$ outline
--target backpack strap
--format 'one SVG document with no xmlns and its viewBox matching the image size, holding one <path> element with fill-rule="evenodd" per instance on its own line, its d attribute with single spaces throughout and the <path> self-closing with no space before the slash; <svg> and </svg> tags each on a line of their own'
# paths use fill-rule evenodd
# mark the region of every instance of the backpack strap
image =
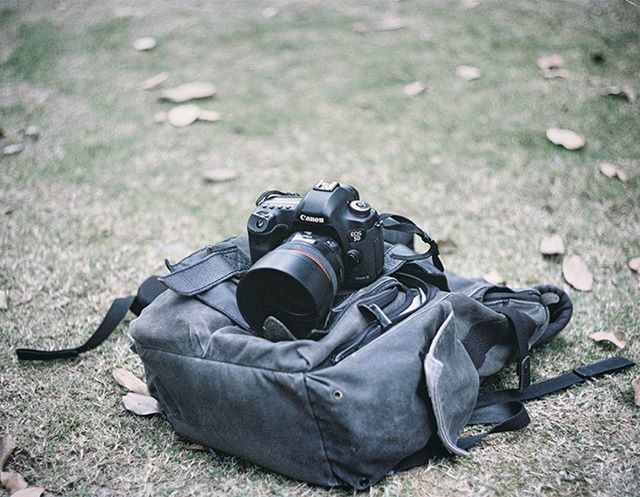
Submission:
<svg viewBox="0 0 640 497">
<path fill-rule="evenodd" d="M 495 424 L 490 430 L 479 434 L 460 438 L 457 443 L 460 448 L 467 449 L 476 444 L 490 434 L 501 432 L 514 431 L 521 429 L 528 425 L 530 420 L 522 401 L 537 399 L 546 395 L 567 389 L 572 386 L 603 375 L 618 372 L 636 365 L 635 363 L 621 356 L 616 356 L 577 368 L 571 371 L 546 380 L 534 383 L 524 390 L 512 389 L 490 392 L 481 395 L 466 426 Z"/>
<path fill-rule="evenodd" d="M 104 318 L 98 327 L 85 343 L 80 346 L 68 349 L 50 350 L 41 350 L 25 348 L 19 348 L 15 351 L 19 360 L 47 360 L 76 358 L 82 353 L 97 347 L 107 339 L 125 317 L 129 310 L 137 316 L 160 294 L 167 289 L 165 285 L 159 281 L 159 276 L 151 276 L 140 285 L 136 296 L 130 296 L 114 299 Z"/>
</svg>

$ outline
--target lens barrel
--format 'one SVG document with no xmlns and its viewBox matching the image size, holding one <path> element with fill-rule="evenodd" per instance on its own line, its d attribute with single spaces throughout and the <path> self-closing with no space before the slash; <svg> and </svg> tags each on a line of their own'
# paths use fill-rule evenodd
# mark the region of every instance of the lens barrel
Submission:
<svg viewBox="0 0 640 497">
<path fill-rule="evenodd" d="M 344 276 L 344 269 L 338 244 L 331 238 L 315 234 L 301 233 L 294 233 L 287 241 L 258 260 L 245 274 L 239 283 L 237 290 L 237 300 L 240 312 L 250 326 L 255 330 L 260 331 L 265 319 L 270 316 L 277 318 L 298 338 L 304 338 L 311 329 L 322 325 Z"/>
</svg>

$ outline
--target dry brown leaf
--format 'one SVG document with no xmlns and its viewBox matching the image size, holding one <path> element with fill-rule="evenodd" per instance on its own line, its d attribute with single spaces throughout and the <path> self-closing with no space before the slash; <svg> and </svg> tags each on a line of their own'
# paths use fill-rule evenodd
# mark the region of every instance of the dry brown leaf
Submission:
<svg viewBox="0 0 640 497">
<path fill-rule="evenodd" d="M 628 176 L 625 171 L 624 171 L 618 166 L 614 164 L 610 163 L 601 163 L 599 166 L 599 171 L 605 176 L 610 178 L 617 177 L 620 181 L 624 183 L 628 182 Z"/>
<path fill-rule="evenodd" d="M 24 144 L 20 143 L 15 143 L 17 144 L 10 144 L 3 146 L 2 151 L 3 155 L 8 156 L 15 155 L 23 151 L 25 147 L 24 148 Z"/>
<path fill-rule="evenodd" d="M 168 100 L 175 103 L 183 103 L 191 100 L 209 98 L 214 96 L 218 90 L 212 85 L 205 82 L 193 82 L 180 85 L 176 87 L 164 90 L 160 96 L 161 99 Z"/>
<path fill-rule="evenodd" d="M 0 480 L 1 482 L 9 492 L 10 494 L 14 495 L 20 490 L 27 488 L 28 485 L 20 473 L 14 472 L 0 472 Z"/>
<path fill-rule="evenodd" d="M 458 65 L 455 70 L 455 75 L 460 78 L 467 81 L 472 81 L 477 79 L 481 77 L 481 72 L 479 68 L 473 66 L 467 65 Z"/>
<path fill-rule="evenodd" d="M 210 183 L 219 183 L 231 181 L 236 179 L 239 177 L 239 173 L 237 171 L 226 169 L 213 169 L 204 173 L 203 176 L 204 181 Z"/>
<path fill-rule="evenodd" d="M 570 72 L 563 68 L 556 68 L 552 69 L 546 69 L 542 71 L 544 79 L 568 79 L 570 76 Z"/>
<path fill-rule="evenodd" d="M 550 54 L 552 55 L 542 56 L 538 58 L 537 63 L 538 67 L 543 71 L 555 69 L 559 69 L 564 67 L 564 60 L 562 56 L 558 54 Z"/>
<path fill-rule="evenodd" d="M 8 459 L 14 450 L 17 446 L 15 441 L 10 435 L 6 434 L 0 438 L 0 472 L 2 471 Z"/>
<path fill-rule="evenodd" d="M 634 390 L 634 399 L 636 406 L 640 406 L 640 376 L 632 380 L 632 386 Z"/>
<path fill-rule="evenodd" d="M 553 234 L 555 235 L 546 236 L 541 239 L 540 244 L 540 252 L 544 255 L 561 255 L 565 253 L 565 249 L 563 240 L 561 236 L 557 234 Z"/>
<path fill-rule="evenodd" d="M 640 257 L 636 257 L 631 259 L 628 261 L 628 267 L 633 271 L 640 274 Z"/>
<path fill-rule="evenodd" d="M 173 108 L 167 113 L 167 121 L 175 127 L 185 127 L 191 124 L 197 120 L 200 114 L 200 107 L 193 104 L 183 104 L 185 105 L 180 105 Z"/>
<path fill-rule="evenodd" d="M 45 489 L 41 487 L 28 487 L 15 493 L 10 496 L 12 497 L 39 497 L 43 494 Z"/>
<path fill-rule="evenodd" d="M 612 86 L 607 89 L 606 96 L 611 96 L 625 99 L 630 103 L 635 103 L 637 96 L 635 89 L 632 87 L 627 85 L 621 86 Z"/>
<path fill-rule="evenodd" d="M 150 396 L 146 395 L 141 395 L 136 393 L 130 392 L 122 398 L 123 406 L 129 411 L 139 415 L 144 416 L 162 413 L 161 408 L 157 400 Z"/>
<path fill-rule="evenodd" d="M 153 117 L 153 119 L 154 123 L 158 124 L 162 124 L 167 122 L 168 116 L 167 112 L 163 111 L 158 111 L 160 112 L 155 113 Z"/>
<path fill-rule="evenodd" d="M 215 111 L 204 109 L 200 109 L 199 115 L 198 116 L 198 120 L 209 122 L 215 122 L 220 121 L 221 117 L 219 113 Z"/>
<path fill-rule="evenodd" d="M 603 341 L 607 341 L 613 343 L 617 347 L 621 349 L 627 345 L 627 338 L 624 332 L 619 330 L 615 330 L 613 331 L 603 331 L 594 333 L 590 335 L 590 338 L 598 342 Z"/>
<path fill-rule="evenodd" d="M 416 81 L 406 85 L 403 90 L 404 95 L 408 97 L 413 97 L 417 96 L 421 94 L 426 90 L 426 86 L 420 81 Z"/>
<path fill-rule="evenodd" d="M 133 44 L 134 49 L 138 51 L 145 51 L 150 50 L 156 47 L 157 43 L 154 37 L 147 36 L 149 37 L 144 37 L 136 39 Z"/>
<path fill-rule="evenodd" d="M 278 15 L 279 11 L 279 9 L 275 7 L 266 7 L 262 12 L 263 17 L 268 18 L 273 18 Z"/>
<path fill-rule="evenodd" d="M 458 248 L 457 244 L 452 240 L 447 238 L 437 241 L 439 252 L 443 254 L 452 254 L 457 252 Z"/>
<path fill-rule="evenodd" d="M 112 374 L 116 382 L 120 385 L 132 392 L 137 393 L 143 395 L 150 395 L 146 384 L 141 380 L 134 375 L 129 371 L 122 368 L 118 368 L 113 370 Z"/>
<path fill-rule="evenodd" d="M 6 291 L 2 290 L 0 290 L 0 310 L 6 310 L 8 307 L 8 300 Z M 1 465 L 0 468 L 1 470 Z"/>
<path fill-rule="evenodd" d="M 145 90 L 149 90 L 157 87 L 161 85 L 167 81 L 169 77 L 169 75 L 163 72 L 149 78 L 142 83 L 142 88 Z"/>
<path fill-rule="evenodd" d="M 498 286 L 504 285 L 506 284 L 506 280 L 500 273 L 495 270 L 490 271 L 490 272 L 483 275 L 483 278 L 487 281 L 495 285 L 500 285 Z"/>
<path fill-rule="evenodd" d="M 585 145 L 585 141 L 583 137 L 573 131 L 567 129 L 549 128 L 546 132 L 547 139 L 556 145 L 561 146 L 569 150 L 576 150 L 581 148 Z"/>
<path fill-rule="evenodd" d="M 580 256 L 576 255 L 570 255 L 564 258 L 562 266 L 562 272 L 565 279 L 574 289 L 581 291 L 591 291 L 593 288 L 594 279 L 592 274 L 586 264 Z"/>
</svg>

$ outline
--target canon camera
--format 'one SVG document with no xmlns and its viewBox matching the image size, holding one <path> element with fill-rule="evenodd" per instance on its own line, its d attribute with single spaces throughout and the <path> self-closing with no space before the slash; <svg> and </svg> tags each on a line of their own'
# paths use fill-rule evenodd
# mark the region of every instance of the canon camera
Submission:
<svg viewBox="0 0 640 497">
<path fill-rule="evenodd" d="M 367 202 L 360 200 L 358 191 L 352 186 L 322 179 L 304 195 L 267 191 L 258 198 L 255 209 L 249 218 L 247 227 L 252 266 L 241 279 L 237 291 L 237 301 L 241 314 L 253 329 L 261 330 L 265 319 L 271 315 L 282 322 L 298 338 L 304 337 L 310 330 L 323 324 L 339 289 L 356 289 L 374 281 L 382 273 L 384 253 L 382 225 L 378 213 Z"/>
</svg>

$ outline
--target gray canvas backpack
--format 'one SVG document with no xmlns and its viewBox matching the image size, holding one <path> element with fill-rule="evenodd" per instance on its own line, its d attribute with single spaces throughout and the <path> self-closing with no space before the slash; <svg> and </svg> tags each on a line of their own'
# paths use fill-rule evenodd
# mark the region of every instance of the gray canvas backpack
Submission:
<svg viewBox="0 0 640 497">
<path fill-rule="evenodd" d="M 391 473 L 426 463 L 431 458 L 449 455 L 466 455 L 469 448 L 490 433 L 522 429 L 530 420 L 522 402 L 634 365 L 623 357 L 613 357 L 537 383 L 530 383 L 529 351 L 558 334 L 571 319 L 572 305 L 566 293 L 555 286 L 543 285 L 517 290 L 443 272 L 402 243 L 385 243 L 384 274 L 373 283 L 354 292 L 339 293 L 322 329 L 313 330 L 307 338 L 296 341 L 280 321 L 267 317 L 262 330 L 251 330 L 240 314 L 235 298 L 238 279 L 251 265 L 246 237 L 237 237 L 203 248 L 174 265 L 168 263 L 169 276 L 148 278 L 133 296 L 115 299 L 95 333 L 80 347 L 52 351 L 16 349 L 19 360 L 71 359 L 102 344 L 130 310 L 140 316 L 131 323 L 132 349 L 143 359 L 149 391 L 159 401 L 169 422 L 182 437 L 210 448 L 217 454 L 237 456 L 288 476 L 315 484 L 365 489 Z M 494 392 L 483 387 L 484 380 L 500 371 L 515 356 L 518 387 Z M 469 425 L 493 425 L 487 432 L 464 436 L 462 431 Z M 386 240 L 402 241 L 403 234 L 388 233 Z"/>
<path fill-rule="evenodd" d="M 268 318 L 259 333 L 250 330 L 237 309 L 235 295 L 238 279 L 250 265 L 246 238 L 234 238 L 202 249 L 170 267 L 170 274 L 162 279 L 168 287 L 130 324 L 133 350 L 143 359 L 149 391 L 159 401 L 169 422 L 182 437 L 213 449 L 217 454 L 237 456 L 282 474 L 315 484 L 365 489 L 391 473 L 425 463 L 431 458 L 448 454 L 463 455 L 486 434 L 521 429 L 530 421 L 522 402 L 633 364 L 617 356 L 540 383 L 530 384 L 529 358 L 530 350 L 554 337 L 570 320 L 573 305 L 565 292 L 555 286 L 538 286 L 517 291 L 479 279 L 468 279 L 438 270 L 428 259 L 408 260 L 415 252 L 401 244 L 386 244 L 384 272 L 380 279 L 356 292 L 339 294 L 323 328 L 313 331 L 307 339 L 292 340 L 281 322 Z M 486 393 L 481 384 L 497 372 L 515 355 L 518 388 Z M 476 424 L 494 425 L 488 432 L 463 437 L 464 427 Z"/>
</svg>

